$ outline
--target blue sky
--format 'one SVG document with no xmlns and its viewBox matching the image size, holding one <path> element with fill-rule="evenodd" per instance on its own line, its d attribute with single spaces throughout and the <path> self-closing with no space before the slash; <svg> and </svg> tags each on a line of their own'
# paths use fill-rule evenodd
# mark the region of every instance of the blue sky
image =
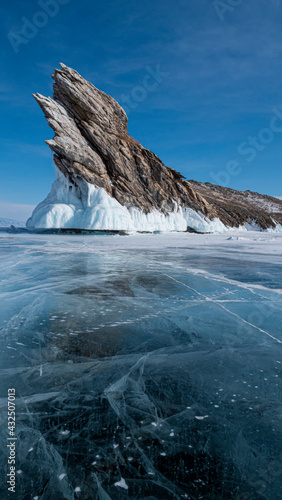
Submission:
<svg viewBox="0 0 282 500">
<path fill-rule="evenodd" d="M 1 162 L 0 217 L 27 218 L 33 205 L 41 201 L 49 191 L 55 175 L 51 153 L 44 140 L 53 137 L 53 132 L 47 125 L 43 114 L 31 94 L 37 92 L 52 96 L 52 71 L 61 61 L 74 68 L 97 87 L 110 94 L 129 109 L 129 133 L 159 156 L 165 164 L 178 170 L 189 179 L 222 184 L 235 189 L 256 191 L 273 195 L 282 195 L 282 69 L 281 64 L 282 42 L 282 8 L 279 0 L 239 0 L 235 1 L 179 0 L 109 0 L 102 2 L 91 0 L 55 0 L 27 1 L 11 0 L 0 7 L 1 36 L 0 127 Z M 152 72 L 157 74 L 154 84 L 147 91 L 144 86 Z"/>
</svg>

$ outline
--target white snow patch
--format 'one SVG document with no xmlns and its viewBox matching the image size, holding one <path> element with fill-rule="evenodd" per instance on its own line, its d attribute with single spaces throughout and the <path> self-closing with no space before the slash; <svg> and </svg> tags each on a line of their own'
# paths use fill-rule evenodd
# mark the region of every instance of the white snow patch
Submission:
<svg viewBox="0 0 282 500">
<path fill-rule="evenodd" d="M 181 232 L 186 231 L 188 226 L 200 232 L 221 232 L 229 229 L 218 219 L 210 220 L 201 213 L 188 208 L 183 209 L 175 202 L 174 211 L 167 216 L 155 209 L 146 214 L 136 207 L 124 207 L 116 199 L 111 197 L 103 188 L 99 188 L 80 179 L 76 180 L 76 186 L 69 181 L 60 171 L 56 168 L 56 179 L 52 186 L 51 191 L 46 198 L 35 209 L 26 224 L 28 228 L 58 228 L 104 230 L 119 230 L 149 232 L 170 232 L 174 231 Z"/>
<path fill-rule="evenodd" d="M 127 490 L 128 488 L 128 486 L 123 478 L 120 478 L 122 479 L 118 482 L 114 483 L 115 486 L 123 488 Z"/>
</svg>

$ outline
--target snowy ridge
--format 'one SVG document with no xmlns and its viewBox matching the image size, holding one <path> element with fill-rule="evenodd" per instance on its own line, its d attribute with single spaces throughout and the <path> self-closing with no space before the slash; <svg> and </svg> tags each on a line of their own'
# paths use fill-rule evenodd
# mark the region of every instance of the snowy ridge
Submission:
<svg viewBox="0 0 282 500">
<path fill-rule="evenodd" d="M 15 219 L 4 218 L 0 218 L 0 227 L 11 227 L 9 226 L 13 225 L 17 227 L 22 227 L 26 224 L 22 221 L 14 220 Z"/>
<path fill-rule="evenodd" d="M 227 226 L 245 228 L 249 229 L 249 225 L 254 230 L 263 230 L 280 231 L 282 223 L 282 203 L 279 197 L 275 197 L 250 191 L 240 191 L 229 188 L 208 183 L 202 183 L 191 180 L 189 182 L 195 191 L 201 195 L 215 210 L 221 221 Z"/>
<path fill-rule="evenodd" d="M 44 201 L 37 206 L 26 224 L 28 228 L 62 228 L 104 230 L 120 230 L 150 232 L 160 231 L 164 232 L 175 231 L 186 231 L 188 226 L 200 232 L 220 232 L 228 230 L 219 219 L 210 220 L 200 213 L 188 208 L 183 209 L 175 202 L 175 210 L 167 216 L 155 209 L 147 214 L 135 207 L 125 207 L 112 197 L 102 188 L 97 187 L 84 180 L 76 179 L 76 186 L 64 176 L 59 169 L 56 169 L 56 180 L 53 184 L 50 192 Z"/>
</svg>

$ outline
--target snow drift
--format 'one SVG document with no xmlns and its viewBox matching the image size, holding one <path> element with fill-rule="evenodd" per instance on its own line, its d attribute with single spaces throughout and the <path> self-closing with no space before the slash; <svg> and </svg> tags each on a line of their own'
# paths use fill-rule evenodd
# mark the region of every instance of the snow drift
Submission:
<svg viewBox="0 0 282 500">
<path fill-rule="evenodd" d="M 155 209 L 146 214 L 135 206 L 127 207 L 122 205 L 102 188 L 89 183 L 83 179 L 76 179 L 75 185 L 69 180 L 56 168 L 56 180 L 53 184 L 50 192 L 44 201 L 37 206 L 26 224 L 29 229 L 36 228 L 61 228 L 103 230 L 120 230 L 149 232 L 186 231 L 188 226 L 199 232 L 214 232 L 223 231 L 227 229 L 219 219 L 210 220 L 203 215 L 189 208 L 184 209 L 175 201 L 174 211 L 166 215 Z"/>
</svg>

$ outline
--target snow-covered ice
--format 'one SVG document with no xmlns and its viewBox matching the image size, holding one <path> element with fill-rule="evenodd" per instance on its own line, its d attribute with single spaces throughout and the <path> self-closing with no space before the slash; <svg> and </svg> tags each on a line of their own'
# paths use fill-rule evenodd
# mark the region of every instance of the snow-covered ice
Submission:
<svg viewBox="0 0 282 500">
<path fill-rule="evenodd" d="M 188 208 L 182 210 L 175 200 L 175 210 L 167 216 L 156 210 L 146 214 L 136 207 L 127 207 L 123 206 L 103 189 L 88 183 L 84 180 L 77 179 L 76 187 L 56 168 L 56 179 L 52 186 L 51 191 L 46 198 L 35 209 L 27 222 L 27 228 L 62 228 L 104 230 L 118 230 L 152 232 L 186 231 L 188 226 L 200 232 L 220 232 L 228 230 L 219 219 L 210 220 L 200 213 Z"/>
<path fill-rule="evenodd" d="M 251 500 L 282 498 L 281 445 L 282 312 L 281 233 L 235 232 L 228 234 L 193 235 L 187 233 L 121 236 L 20 234 L 0 233 L 1 365 L 1 383 L 0 406 L 2 422 L 7 422 L 7 391 L 10 386 L 16 389 L 17 434 L 16 493 L 12 498 L 94 498 L 247 498 Z M 7 424 L 1 426 L 1 445 L 5 475 L 1 475 L 0 496 L 6 499 L 7 443 Z"/>
</svg>

